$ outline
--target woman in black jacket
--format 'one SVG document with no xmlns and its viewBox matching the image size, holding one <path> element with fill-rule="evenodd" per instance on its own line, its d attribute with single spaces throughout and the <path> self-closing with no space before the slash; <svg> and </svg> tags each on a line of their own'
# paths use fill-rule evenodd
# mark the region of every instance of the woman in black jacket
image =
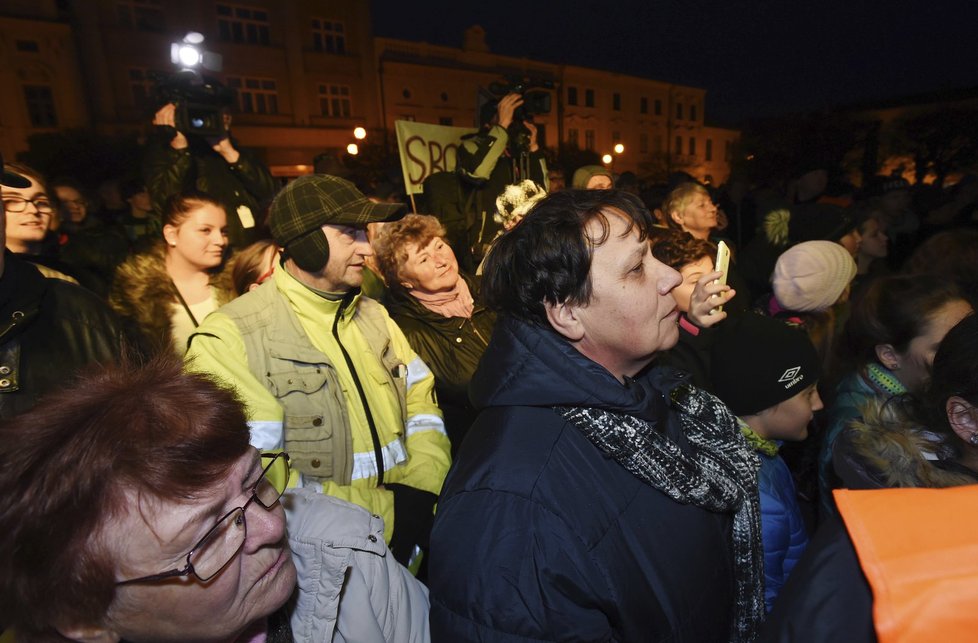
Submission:
<svg viewBox="0 0 978 643">
<path fill-rule="evenodd" d="M 478 280 L 460 272 L 454 252 L 444 239 L 445 229 L 434 216 L 410 214 L 399 221 L 385 224 L 374 244 L 378 265 L 390 291 L 387 306 L 392 317 L 402 329 L 412 347 L 434 373 L 439 404 L 445 416 L 445 422 L 454 455 L 476 414 L 468 398 L 469 382 L 491 337 L 496 316 L 484 307 L 479 299 Z"/>
</svg>

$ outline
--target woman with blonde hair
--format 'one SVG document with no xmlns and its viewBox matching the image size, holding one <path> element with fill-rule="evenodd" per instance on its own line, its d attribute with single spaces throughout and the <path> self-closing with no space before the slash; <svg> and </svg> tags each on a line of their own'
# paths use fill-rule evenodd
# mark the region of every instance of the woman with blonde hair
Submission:
<svg viewBox="0 0 978 643">
<path fill-rule="evenodd" d="M 195 192 L 172 196 L 167 202 L 162 217 L 162 239 L 145 252 L 132 256 L 117 270 L 108 302 L 127 324 L 130 338 L 146 355 L 166 350 L 172 350 L 181 356 L 185 351 L 188 338 L 206 315 L 233 298 L 229 271 L 224 269 L 228 245 L 226 212 L 218 202 L 204 194 Z"/>
</svg>

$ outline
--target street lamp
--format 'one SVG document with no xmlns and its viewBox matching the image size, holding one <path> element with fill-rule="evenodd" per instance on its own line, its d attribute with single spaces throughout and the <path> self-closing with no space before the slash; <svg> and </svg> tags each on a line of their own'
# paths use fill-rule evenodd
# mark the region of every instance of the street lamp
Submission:
<svg viewBox="0 0 978 643">
<path fill-rule="evenodd" d="M 365 128 L 359 126 L 354 129 L 353 133 L 354 137 L 358 140 L 363 140 L 367 135 Z"/>
<path fill-rule="evenodd" d="M 613 162 L 613 158 L 611 154 L 604 154 L 601 159 L 604 164 L 608 165 L 612 163 Z"/>
<path fill-rule="evenodd" d="M 625 148 L 623 144 L 622 143 L 618 143 L 614 145 L 614 152 L 617 154 L 621 154 L 624 152 Z"/>
<path fill-rule="evenodd" d="M 346 148 L 347 153 L 353 156 L 357 155 L 359 152 L 358 144 L 354 143 L 349 143 Z"/>
</svg>

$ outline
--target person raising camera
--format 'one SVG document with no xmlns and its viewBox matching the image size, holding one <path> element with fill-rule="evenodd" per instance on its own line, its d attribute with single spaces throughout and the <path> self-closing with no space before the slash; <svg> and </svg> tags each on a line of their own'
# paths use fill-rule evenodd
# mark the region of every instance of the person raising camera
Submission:
<svg viewBox="0 0 978 643">
<path fill-rule="evenodd" d="M 163 204 L 173 195 L 192 190 L 203 192 L 220 202 L 228 214 L 228 239 L 232 248 L 241 248 L 263 237 L 261 216 L 278 189 L 275 181 L 265 166 L 252 156 L 238 148 L 230 133 L 231 116 L 226 107 L 219 111 L 223 121 L 223 133 L 214 137 L 188 132 L 193 126 L 179 118 L 180 109 L 177 103 L 167 102 L 155 113 L 153 123 L 155 132 L 146 145 L 143 157 L 143 175 L 157 216 L 161 213 Z"/>
</svg>

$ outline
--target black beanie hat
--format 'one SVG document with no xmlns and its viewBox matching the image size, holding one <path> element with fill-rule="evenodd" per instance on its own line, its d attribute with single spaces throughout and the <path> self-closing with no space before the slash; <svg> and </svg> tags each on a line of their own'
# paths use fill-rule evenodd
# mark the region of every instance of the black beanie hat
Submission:
<svg viewBox="0 0 978 643">
<path fill-rule="evenodd" d="M 817 381 L 821 374 L 821 366 L 815 349 L 804 330 L 789 326 L 782 321 L 752 313 L 744 313 L 727 319 L 718 325 L 712 350 L 712 378 L 714 393 L 738 416 L 753 415 L 789 399 Z"/>
</svg>

